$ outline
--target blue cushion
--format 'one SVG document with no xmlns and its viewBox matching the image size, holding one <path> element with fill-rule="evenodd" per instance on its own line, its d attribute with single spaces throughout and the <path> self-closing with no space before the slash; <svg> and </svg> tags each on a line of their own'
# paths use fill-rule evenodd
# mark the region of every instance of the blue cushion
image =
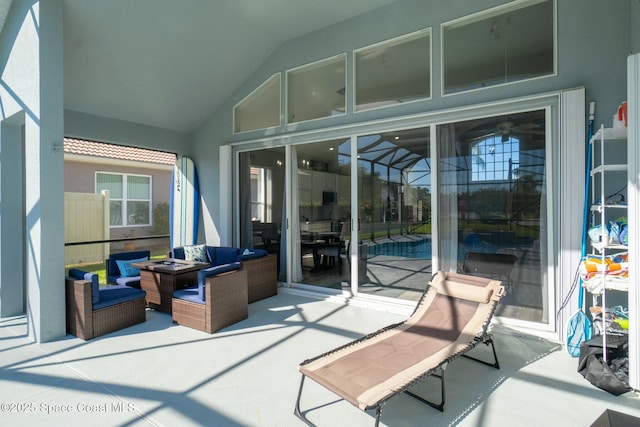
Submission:
<svg viewBox="0 0 640 427">
<path fill-rule="evenodd" d="M 176 298 L 196 303 L 201 304 L 205 303 L 204 299 L 201 299 L 198 294 L 199 294 L 198 287 L 192 287 L 183 289 L 179 290 L 176 290 L 173 295 Z"/>
<path fill-rule="evenodd" d="M 140 250 L 138 251 L 133 251 L 114 253 L 109 256 L 108 261 L 108 282 L 115 283 L 115 278 L 120 277 L 121 273 L 117 264 L 116 260 L 130 260 L 137 259 L 145 257 L 150 258 L 150 250 Z"/>
<path fill-rule="evenodd" d="M 78 269 L 73 268 L 69 270 L 69 276 L 75 279 L 90 281 L 92 285 L 91 287 L 92 293 L 92 304 L 95 304 L 99 302 L 100 295 L 99 292 L 99 278 L 97 274 L 88 272 Z"/>
<path fill-rule="evenodd" d="M 215 265 L 215 255 L 216 247 L 210 246 L 206 246 L 206 249 L 208 261 L 211 265 Z"/>
<path fill-rule="evenodd" d="M 126 260 L 116 260 L 116 262 L 120 271 L 120 277 L 132 277 L 139 276 L 140 272 L 138 268 L 131 266 L 131 263 L 139 262 L 148 261 L 148 257 L 142 257 L 142 258 Z"/>
<path fill-rule="evenodd" d="M 141 290 L 125 286 L 108 286 L 99 291 L 100 295 L 100 301 L 92 306 L 93 310 L 95 310 L 128 301 L 140 298 L 144 298 L 146 296 L 146 292 Z"/>
<path fill-rule="evenodd" d="M 239 249 L 232 247 L 208 247 L 209 255 L 210 260 L 213 265 L 218 265 L 227 264 L 239 261 Z"/>
<path fill-rule="evenodd" d="M 259 258 L 267 255 L 268 253 L 266 250 L 262 249 L 241 249 L 239 253 L 239 259 L 242 260 L 246 260 L 250 259 Z"/>
<path fill-rule="evenodd" d="M 184 248 L 182 247 L 174 247 L 173 250 L 172 257 L 176 259 L 185 259 L 185 255 Z"/>
<path fill-rule="evenodd" d="M 239 270 L 241 266 L 239 262 L 234 262 L 232 263 L 217 265 L 206 269 L 198 270 L 198 296 L 201 300 L 205 301 L 205 292 L 206 278 L 212 276 L 235 270 Z"/>
</svg>

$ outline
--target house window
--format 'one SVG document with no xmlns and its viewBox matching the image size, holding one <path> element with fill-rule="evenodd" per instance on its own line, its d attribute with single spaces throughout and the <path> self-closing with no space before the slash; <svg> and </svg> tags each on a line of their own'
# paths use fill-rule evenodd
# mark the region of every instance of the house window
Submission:
<svg viewBox="0 0 640 427">
<path fill-rule="evenodd" d="M 295 123 L 303 121 L 345 114 L 346 108 L 345 94 L 346 90 L 346 55 L 340 55 L 325 60 L 287 71 L 287 124 Z"/>
<path fill-rule="evenodd" d="M 442 68 L 443 94 L 450 94 L 552 75 L 556 72 L 555 34 L 554 13 L 556 3 L 552 0 L 526 0 L 512 2 L 505 5 L 442 24 Z"/>
<path fill-rule="evenodd" d="M 100 192 L 104 190 L 108 190 L 110 199 L 110 226 L 147 226 L 152 224 L 150 220 L 151 198 L 151 177 L 143 175 L 121 174 L 101 172 L 96 172 L 96 192 Z"/>
<path fill-rule="evenodd" d="M 272 198 L 271 190 L 272 186 L 272 172 L 270 168 L 260 167 L 251 167 L 251 203 L 252 221 L 271 222 L 271 206 L 270 201 Z"/>
<path fill-rule="evenodd" d="M 379 107 L 389 106 L 421 99 L 428 99 L 431 95 L 431 30 L 427 29 L 412 34 L 364 48 L 355 52 L 355 110 L 359 111 Z"/>
<path fill-rule="evenodd" d="M 520 143 L 519 139 L 512 136 L 505 137 L 498 135 L 494 135 L 476 143 L 471 147 L 472 165 L 472 169 L 471 180 L 475 182 L 486 181 L 506 181 L 517 179 L 517 169 L 519 162 Z"/>
<path fill-rule="evenodd" d="M 256 130 L 278 126 L 280 125 L 280 74 L 275 74 L 261 85 L 253 92 L 237 104 L 234 108 L 234 133 Z"/>
</svg>

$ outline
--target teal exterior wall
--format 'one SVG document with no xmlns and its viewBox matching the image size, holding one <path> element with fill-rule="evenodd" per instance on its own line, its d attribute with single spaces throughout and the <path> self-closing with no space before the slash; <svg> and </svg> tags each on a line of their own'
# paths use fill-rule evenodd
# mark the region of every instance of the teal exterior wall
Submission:
<svg viewBox="0 0 640 427">
<path fill-rule="evenodd" d="M 188 155 L 190 148 L 190 138 L 188 134 L 146 125 L 98 116 L 71 110 L 65 110 L 64 119 L 64 126 L 65 136 L 89 140 L 156 150 L 170 152 L 180 155 Z"/>
<path fill-rule="evenodd" d="M 275 135 L 313 130 L 433 111 L 443 110 L 579 87 L 586 88 L 586 102 L 597 101 L 596 123 L 610 124 L 611 118 L 618 106 L 626 97 L 626 59 L 633 45 L 638 45 L 637 34 L 631 31 L 632 16 L 639 17 L 636 2 L 620 2 L 616 8 L 609 3 L 596 0 L 557 0 L 557 75 L 524 82 L 447 96 L 441 96 L 441 24 L 486 9 L 508 3 L 508 1 L 490 0 L 471 2 L 442 2 L 435 0 L 402 0 L 282 44 L 252 75 L 193 135 L 192 152 L 206 183 L 219 181 L 219 147 L 230 142 L 239 142 L 264 137 L 274 133 L 272 129 L 233 135 L 233 106 L 273 74 L 347 52 L 348 69 L 351 65 L 353 50 L 429 27 L 432 27 L 432 99 L 391 107 L 296 124 L 295 129 L 283 127 L 276 130 Z M 220 191 L 217 185 L 202 188 L 203 204 L 209 208 L 211 217 L 203 223 L 207 241 L 231 242 L 230 227 L 224 222 L 226 203 L 219 203 Z M 346 96 L 351 100 L 352 94 L 348 84 Z"/>
</svg>

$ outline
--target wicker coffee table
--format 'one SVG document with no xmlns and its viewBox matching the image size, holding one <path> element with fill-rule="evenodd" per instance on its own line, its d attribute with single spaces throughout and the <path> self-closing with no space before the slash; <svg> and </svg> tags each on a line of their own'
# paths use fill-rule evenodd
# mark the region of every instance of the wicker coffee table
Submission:
<svg viewBox="0 0 640 427">
<path fill-rule="evenodd" d="M 146 292 L 146 305 L 152 308 L 171 314 L 172 310 L 172 300 L 174 291 L 190 286 L 197 285 L 197 272 L 202 269 L 209 267 L 209 264 L 204 262 L 190 261 L 168 258 L 157 260 L 152 260 L 134 263 L 131 265 L 140 269 L 140 288 Z"/>
</svg>

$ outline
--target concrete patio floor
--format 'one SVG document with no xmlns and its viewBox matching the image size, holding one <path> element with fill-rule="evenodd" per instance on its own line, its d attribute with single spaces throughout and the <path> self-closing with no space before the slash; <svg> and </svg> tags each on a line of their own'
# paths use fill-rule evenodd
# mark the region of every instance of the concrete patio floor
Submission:
<svg viewBox="0 0 640 427">
<path fill-rule="evenodd" d="M 31 425 L 154 426 L 304 426 L 293 414 L 300 378 L 296 366 L 302 361 L 388 324 L 401 320 L 404 316 L 325 301 L 282 292 L 277 296 L 251 304 L 248 319 L 211 335 L 172 324 L 170 315 L 148 310 L 146 322 L 87 342 L 71 336 L 51 343 L 31 345 L 26 338 L 26 317 L 0 318 L 0 423 L 4 426 Z M 406 395 L 396 396 L 387 403 L 382 413 L 382 424 L 389 426 L 538 426 L 542 425 L 589 426 L 606 408 L 640 417 L 640 398 L 635 391 L 616 397 L 594 387 L 576 372 L 577 361 L 556 343 L 496 325 L 493 329 L 501 369 L 497 370 L 463 358 L 452 362 L 446 371 L 447 403 L 442 413 Z M 301 404 L 311 421 L 320 426 L 371 426 L 374 421 L 373 414 L 362 412 L 311 381 L 307 381 Z M 438 387 L 434 381 L 428 380 L 415 387 L 419 393 L 432 396 Z M 482 346 L 474 351 L 478 354 L 491 350 Z"/>
</svg>

